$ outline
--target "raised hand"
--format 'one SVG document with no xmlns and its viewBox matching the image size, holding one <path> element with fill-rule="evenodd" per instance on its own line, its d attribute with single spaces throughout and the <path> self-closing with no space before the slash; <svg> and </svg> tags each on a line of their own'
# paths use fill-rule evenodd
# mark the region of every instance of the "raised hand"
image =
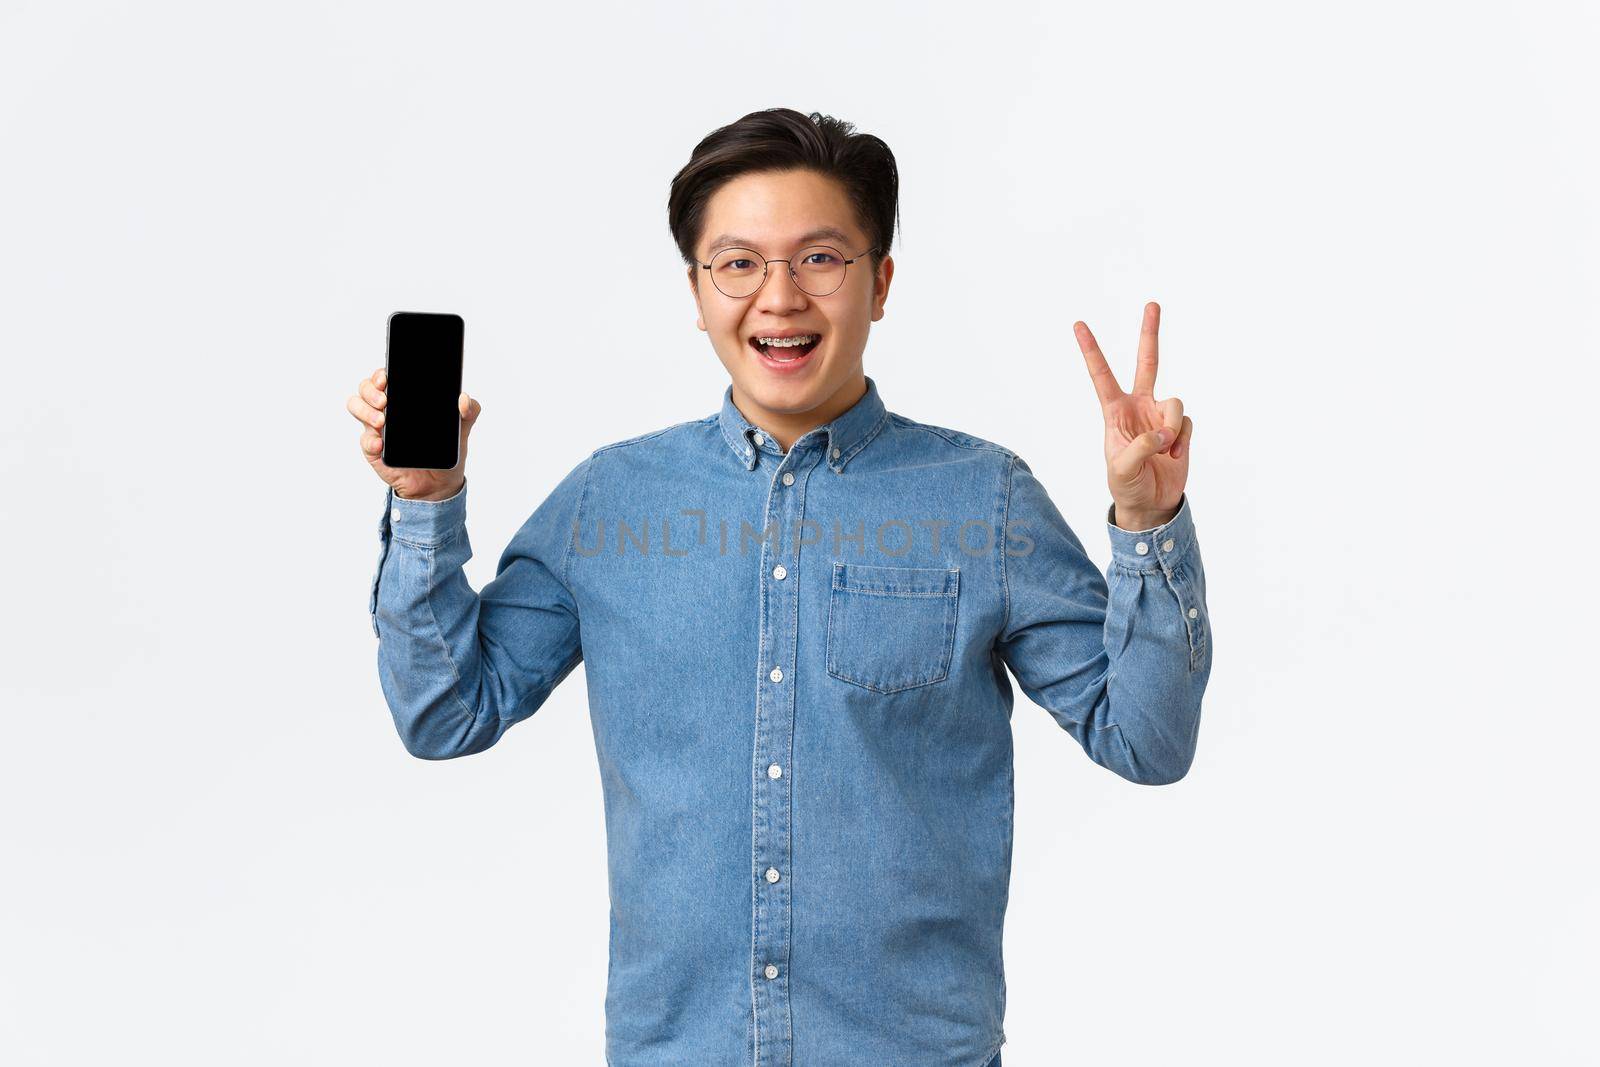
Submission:
<svg viewBox="0 0 1600 1067">
<path fill-rule="evenodd" d="M 357 392 L 347 399 L 347 409 L 363 427 L 360 443 L 363 455 L 374 471 L 400 498 L 438 501 L 454 496 L 464 484 L 468 437 L 482 410 L 480 403 L 463 391 L 457 399 L 461 418 L 459 460 L 456 467 L 447 471 L 440 470 L 390 467 L 381 460 L 384 446 L 382 431 L 387 403 L 387 378 L 385 368 L 380 367 L 370 377 L 360 381 Z"/>
<path fill-rule="evenodd" d="M 1152 302 L 1145 304 L 1132 391 L 1124 394 L 1087 324 L 1079 320 L 1073 327 L 1104 414 L 1108 487 L 1115 504 L 1115 526 L 1131 530 L 1147 529 L 1168 521 L 1177 513 L 1187 479 L 1192 420 L 1184 414 L 1182 401 L 1174 396 L 1158 402 L 1153 395 L 1158 363 L 1159 304 Z"/>
</svg>

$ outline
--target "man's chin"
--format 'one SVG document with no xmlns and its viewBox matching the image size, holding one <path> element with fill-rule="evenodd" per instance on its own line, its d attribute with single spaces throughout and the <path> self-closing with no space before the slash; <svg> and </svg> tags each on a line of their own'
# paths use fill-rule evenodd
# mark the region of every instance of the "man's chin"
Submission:
<svg viewBox="0 0 1600 1067">
<path fill-rule="evenodd" d="M 774 411 L 793 412 L 808 410 L 824 401 L 830 393 L 821 371 L 826 369 L 820 366 L 814 369 L 820 373 L 809 373 L 796 379 L 784 379 L 759 371 L 741 377 L 740 384 L 742 391 L 762 406 Z"/>
</svg>

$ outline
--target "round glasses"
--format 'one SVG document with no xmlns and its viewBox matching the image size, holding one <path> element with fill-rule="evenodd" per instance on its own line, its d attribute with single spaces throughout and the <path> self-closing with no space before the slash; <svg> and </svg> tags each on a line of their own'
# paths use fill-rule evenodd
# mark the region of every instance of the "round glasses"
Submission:
<svg viewBox="0 0 1600 1067">
<path fill-rule="evenodd" d="M 728 298 L 739 299 L 749 297 L 758 291 L 766 280 L 769 263 L 787 263 L 793 280 L 803 292 L 816 297 L 831 295 L 842 285 L 848 265 L 877 250 L 875 246 L 849 259 L 832 246 L 816 245 L 802 250 L 789 260 L 767 260 L 754 250 L 734 247 L 722 249 L 714 255 L 710 263 L 699 264 L 701 269 L 708 270 L 715 287 Z"/>
</svg>

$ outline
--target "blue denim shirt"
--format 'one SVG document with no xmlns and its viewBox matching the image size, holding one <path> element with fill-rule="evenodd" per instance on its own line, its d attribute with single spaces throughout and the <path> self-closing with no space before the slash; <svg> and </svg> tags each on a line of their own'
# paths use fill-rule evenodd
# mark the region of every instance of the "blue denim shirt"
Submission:
<svg viewBox="0 0 1600 1067">
<path fill-rule="evenodd" d="M 835 1067 L 860 1064 L 986 1067 L 1005 1041 L 1002 926 L 1008 898 L 1014 808 L 1011 674 L 1097 764 L 1136 784 L 1172 784 L 1190 768 L 1212 659 L 1204 574 L 1187 496 L 1166 525 L 1131 533 L 1106 522 L 1113 558 L 1103 577 L 1022 456 L 990 441 L 887 411 L 870 376 L 866 395 L 835 420 L 804 435 L 786 452 L 740 414 L 727 387 L 719 412 L 599 447 L 569 472 L 514 536 L 480 594 L 467 583 L 466 488 L 446 501 L 386 500 L 371 599 L 381 687 L 406 750 L 426 760 L 480 753 L 537 710 L 581 660 L 584 665 L 607 827 L 610 922 L 605 1045 L 609 1067 Z"/>
</svg>

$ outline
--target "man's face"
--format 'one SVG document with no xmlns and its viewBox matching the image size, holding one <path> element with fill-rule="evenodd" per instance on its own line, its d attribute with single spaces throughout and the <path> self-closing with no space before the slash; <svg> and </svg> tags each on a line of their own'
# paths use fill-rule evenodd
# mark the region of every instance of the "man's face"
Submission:
<svg viewBox="0 0 1600 1067">
<path fill-rule="evenodd" d="M 709 271 L 694 267 L 688 272 L 698 308 L 697 326 L 708 333 L 718 356 L 732 378 L 735 401 L 752 420 L 823 410 L 818 424 L 839 414 L 827 402 L 859 384 L 863 373 L 862 358 L 871 322 L 881 318 L 894 263 L 887 256 L 875 276 L 868 256 L 846 267 L 842 286 L 828 296 L 813 296 L 800 289 L 783 262 L 773 262 L 759 292 L 741 299 L 728 298 L 713 285 Z M 837 182 L 811 171 L 745 173 L 722 186 L 709 201 L 696 252 L 701 263 L 710 263 L 723 236 L 737 238 L 736 244 L 760 254 L 748 258 L 780 260 L 819 243 L 836 248 L 847 259 L 865 252 L 870 243 L 857 224 L 850 203 Z M 767 356 L 753 342 L 757 338 L 787 331 L 821 335 L 810 354 L 785 368 L 773 359 L 793 352 L 774 347 Z M 806 236 L 825 227 L 841 231 L 843 238 Z"/>
</svg>

